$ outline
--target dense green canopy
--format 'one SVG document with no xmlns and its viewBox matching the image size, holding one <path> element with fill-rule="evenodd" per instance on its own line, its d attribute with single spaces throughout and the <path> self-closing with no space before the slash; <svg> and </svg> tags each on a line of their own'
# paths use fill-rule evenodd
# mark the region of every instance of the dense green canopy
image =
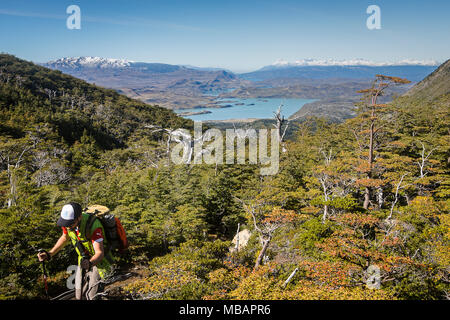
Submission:
<svg viewBox="0 0 450 320">
<path fill-rule="evenodd" d="M 106 206 L 121 219 L 130 241 L 130 252 L 118 260 L 123 268 L 138 266 L 145 276 L 122 287 L 121 295 L 137 298 L 170 299 L 444 299 L 449 297 L 450 234 L 449 203 L 450 187 L 450 96 L 447 92 L 426 101 L 413 95 L 399 98 L 389 104 L 374 104 L 364 100 L 356 107 L 357 116 L 342 123 L 332 124 L 320 119 L 308 119 L 299 124 L 295 135 L 280 148 L 280 172 L 272 176 L 260 176 L 259 165 L 175 165 L 167 159 L 167 134 L 157 128 L 193 130 L 192 122 L 176 116 L 172 111 L 148 105 L 55 71 L 3 54 L 0 62 L 0 299 L 44 298 L 40 266 L 36 258 L 36 249 L 52 247 L 61 232 L 55 224 L 62 206 L 74 200 L 84 205 L 101 204 Z M 50 295 L 54 296 L 64 291 L 67 266 L 75 263 L 74 250 L 66 249 L 48 263 L 50 274 Z M 247 229 L 252 233 L 248 243 L 237 251 L 229 249 L 239 223 L 240 231 Z M 377 290 L 367 287 L 372 278 L 380 285 Z M 383 76 L 382 81 L 396 81 Z"/>
</svg>

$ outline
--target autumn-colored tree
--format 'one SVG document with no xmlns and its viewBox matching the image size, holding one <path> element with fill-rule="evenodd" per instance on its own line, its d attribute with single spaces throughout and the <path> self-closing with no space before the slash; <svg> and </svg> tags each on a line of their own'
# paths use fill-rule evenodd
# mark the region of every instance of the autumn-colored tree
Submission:
<svg viewBox="0 0 450 320">
<path fill-rule="evenodd" d="M 277 193 L 275 189 L 270 188 L 269 179 L 267 181 L 263 181 L 261 188 L 255 198 L 246 201 L 236 198 L 242 205 L 246 213 L 249 224 L 253 226 L 259 237 L 262 248 L 256 260 L 254 267 L 255 271 L 260 266 L 271 241 L 276 231 L 282 227 L 302 217 L 293 210 L 287 210 L 282 207 L 287 202 L 287 197 L 286 193 Z"/>
<path fill-rule="evenodd" d="M 360 161 L 358 169 L 362 176 L 357 182 L 360 186 L 364 188 L 364 200 L 363 205 L 364 209 L 368 209 L 373 196 L 373 189 L 381 186 L 381 182 L 376 175 L 374 164 L 376 157 L 376 152 L 382 147 L 386 140 L 385 133 L 386 126 L 393 122 L 395 118 L 395 110 L 387 104 L 383 103 L 379 103 L 379 99 L 384 95 L 387 88 L 394 85 L 398 85 L 410 83 L 407 79 L 382 75 L 377 75 L 370 88 L 358 91 L 364 95 L 362 102 L 357 110 L 357 116 L 349 122 L 352 127 L 352 131 L 356 140 L 358 147 L 358 156 Z"/>
</svg>

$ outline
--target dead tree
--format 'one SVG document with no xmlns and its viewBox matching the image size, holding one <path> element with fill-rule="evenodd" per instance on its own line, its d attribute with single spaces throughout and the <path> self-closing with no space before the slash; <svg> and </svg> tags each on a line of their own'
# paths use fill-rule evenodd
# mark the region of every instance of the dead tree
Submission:
<svg viewBox="0 0 450 320">
<path fill-rule="evenodd" d="M 286 150 L 283 144 L 286 132 L 289 126 L 289 120 L 285 119 L 284 115 L 281 114 L 282 105 L 281 103 L 276 112 L 274 112 L 274 118 L 276 122 L 277 123 L 273 124 L 277 131 L 277 135 L 279 143 L 282 145 L 282 151 L 286 153 Z M 284 125 L 284 130 L 283 128 Z"/>
<path fill-rule="evenodd" d="M 402 187 L 402 183 L 405 176 L 409 174 L 407 173 L 406 173 L 402 175 L 398 184 L 397 184 L 395 193 L 394 200 L 391 206 L 390 213 L 387 219 L 388 220 L 390 220 L 392 217 L 394 209 L 395 206 L 398 201 L 398 195 L 399 191 Z"/>
<path fill-rule="evenodd" d="M 209 150 L 201 150 L 196 154 L 194 154 L 194 146 L 195 144 L 207 139 L 206 135 L 202 134 L 201 136 L 196 139 L 194 139 L 188 131 L 184 129 L 178 129 L 174 130 L 170 128 L 164 128 L 160 126 L 152 125 L 144 125 L 145 128 L 153 129 L 151 133 L 161 132 L 167 136 L 166 151 L 168 163 L 170 163 L 171 142 L 179 143 L 183 145 L 183 158 L 185 164 L 190 164 L 193 158 L 195 163 L 195 159 L 200 156 Z"/>
<path fill-rule="evenodd" d="M 258 234 L 262 248 L 255 262 L 254 269 L 255 270 L 261 265 L 274 234 L 278 229 L 284 226 L 288 223 L 294 220 L 296 215 L 295 212 L 275 208 L 271 203 L 265 200 L 250 201 L 248 205 L 242 200 L 236 197 L 234 198 L 240 202 L 247 213 L 251 215 L 254 227 Z"/>
<path fill-rule="evenodd" d="M 0 163 L 6 167 L 7 174 L 10 186 L 10 196 L 7 202 L 7 207 L 9 208 L 16 205 L 17 199 L 17 179 L 16 172 L 19 167 L 24 159 L 25 154 L 29 151 L 32 147 L 28 145 L 22 146 L 23 149 L 21 151 L 17 152 L 18 145 L 14 144 L 2 152 L 0 152 Z M 14 154 L 17 154 L 17 157 L 14 157 Z"/>
</svg>

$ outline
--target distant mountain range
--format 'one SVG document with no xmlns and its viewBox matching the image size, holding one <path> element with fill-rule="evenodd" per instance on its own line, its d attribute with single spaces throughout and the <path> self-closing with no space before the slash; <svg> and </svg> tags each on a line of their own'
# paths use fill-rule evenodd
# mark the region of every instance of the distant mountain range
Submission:
<svg viewBox="0 0 450 320">
<path fill-rule="evenodd" d="M 225 71 L 231 73 L 233 72 L 223 68 L 207 67 L 200 67 L 189 65 L 175 65 L 160 63 L 153 63 L 137 62 L 129 60 L 97 57 L 68 57 L 44 63 L 45 66 L 55 69 L 79 69 L 86 68 L 105 69 L 110 68 L 114 69 L 129 68 L 136 68 L 150 72 L 163 73 L 176 71 L 174 70 L 188 69 L 204 71 Z"/>
<path fill-rule="evenodd" d="M 161 63 L 153 63 L 137 62 L 121 59 L 116 59 L 96 57 L 77 57 L 75 58 L 64 58 L 42 64 L 42 65 L 51 69 L 55 69 L 90 82 L 106 87 L 117 89 L 129 88 L 136 89 L 141 89 L 164 90 L 170 87 L 174 87 L 184 90 L 184 89 L 193 90 L 200 93 L 206 93 L 223 88 L 233 87 L 240 81 L 236 75 L 232 73 L 221 69 L 209 68 L 201 68 L 167 64 Z"/>
<path fill-rule="evenodd" d="M 304 66 L 374 66 L 405 66 L 412 65 L 419 66 L 417 65 L 426 66 L 435 66 L 439 65 L 439 62 L 432 60 L 417 60 L 407 59 L 395 62 L 377 62 L 359 58 L 357 59 L 344 60 L 326 59 L 307 59 L 297 60 L 293 62 L 289 62 L 285 60 L 280 59 L 276 61 L 270 66 L 264 67 L 263 69 L 274 67 L 281 67 Z"/>
<path fill-rule="evenodd" d="M 439 63 L 435 61 L 405 60 L 397 62 L 375 62 L 362 59 L 344 60 L 338 60 L 328 59 L 324 60 L 310 59 L 304 59 L 291 62 L 283 60 L 279 60 L 270 65 L 249 73 L 239 74 L 242 79 L 253 81 L 262 81 L 287 78 L 298 79 L 369 79 L 373 78 L 375 74 L 383 74 L 396 76 L 406 78 L 414 82 L 419 81 L 436 69 Z"/>
<path fill-rule="evenodd" d="M 333 104 L 338 97 L 347 101 L 355 96 L 355 91 L 365 87 L 376 74 L 383 74 L 406 78 L 414 83 L 420 81 L 435 70 L 438 65 L 436 61 L 405 60 L 397 62 L 374 62 L 362 59 L 344 60 L 328 60 L 307 59 L 290 62 L 280 60 L 253 72 L 238 74 L 219 68 L 203 68 L 194 66 L 139 62 L 128 60 L 97 57 L 68 57 L 41 64 L 46 67 L 57 70 L 103 87 L 112 88 L 130 97 L 152 104 L 156 104 L 171 109 L 207 107 L 217 106 L 215 99 L 217 95 L 229 97 L 289 97 L 327 99 L 332 99 Z M 410 88 L 406 87 L 397 93 L 401 94 Z"/>
<path fill-rule="evenodd" d="M 231 71 L 219 68 L 206 68 L 184 65 L 177 65 L 158 63 L 135 62 L 130 60 L 95 57 L 78 57 L 74 58 L 64 58 L 44 63 L 44 66 L 62 71 L 89 81 L 94 81 L 114 87 L 131 87 L 126 80 L 128 75 L 139 78 L 141 85 L 143 80 L 153 77 L 157 74 L 172 81 L 175 77 L 177 82 L 181 79 L 202 81 L 211 80 L 218 75 L 225 75 L 229 79 L 240 79 L 252 81 L 261 81 L 277 79 L 371 79 L 378 73 L 408 78 L 414 82 L 421 80 L 436 69 L 439 63 L 433 60 L 428 61 L 416 60 L 404 60 L 396 62 L 375 62 L 363 59 L 342 60 L 326 59 L 306 59 L 290 62 L 283 60 L 278 60 L 272 64 L 255 71 L 241 74 L 235 74 Z M 93 69 L 97 71 L 93 74 Z"/>
<path fill-rule="evenodd" d="M 81 57 L 69 58 L 65 57 L 67 58 L 63 58 L 45 63 L 45 65 L 50 66 L 55 69 L 61 68 L 70 69 L 93 68 L 122 68 L 129 67 L 135 62 L 122 59 L 116 59 L 96 57 Z"/>
</svg>

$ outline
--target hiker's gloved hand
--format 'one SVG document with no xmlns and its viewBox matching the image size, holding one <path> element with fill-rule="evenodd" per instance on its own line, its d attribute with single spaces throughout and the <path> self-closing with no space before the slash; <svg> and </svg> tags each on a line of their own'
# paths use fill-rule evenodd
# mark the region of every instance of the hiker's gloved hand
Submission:
<svg viewBox="0 0 450 320">
<path fill-rule="evenodd" d="M 45 261 L 49 261 L 51 259 L 51 255 L 45 250 L 42 250 L 38 252 L 37 256 L 40 262 Z"/>
<path fill-rule="evenodd" d="M 85 270 L 89 270 L 92 266 L 92 264 L 88 258 L 83 258 L 80 263 L 80 267 Z"/>
</svg>

